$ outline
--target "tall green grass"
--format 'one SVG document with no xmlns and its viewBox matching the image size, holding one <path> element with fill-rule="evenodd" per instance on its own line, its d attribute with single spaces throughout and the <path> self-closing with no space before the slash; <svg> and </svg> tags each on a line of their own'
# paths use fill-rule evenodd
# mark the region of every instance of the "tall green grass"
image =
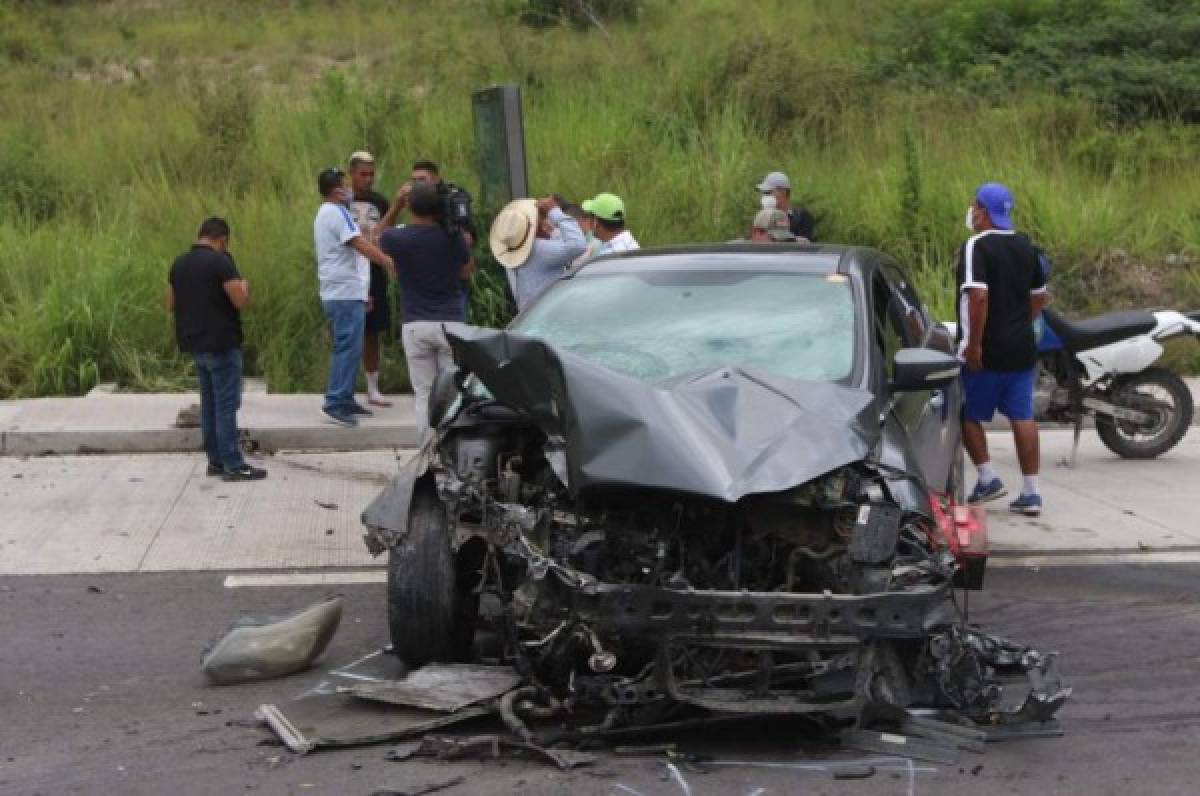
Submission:
<svg viewBox="0 0 1200 796">
<path fill-rule="evenodd" d="M 818 218 L 821 239 L 878 246 L 906 263 L 937 313 L 952 312 L 952 262 L 966 234 L 960 221 L 975 185 L 990 178 L 1008 182 L 1018 195 L 1018 222 L 1052 253 L 1061 301 L 1075 311 L 1160 303 L 1200 306 L 1200 139 L 1191 127 L 1163 122 L 1117 129 L 1090 102 L 1029 91 L 1000 103 L 967 93 L 885 85 L 866 67 L 871 28 L 901 0 L 671 0 L 647 1 L 637 22 L 609 22 L 606 30 L 522 26 L 517 4 L 503 0 L 342 3 L 83 4 L 0 11 L 0 297 L 0 397 L 79 392 L 106 380 L 134 389 L 180 389 L 190 382 L 188 362 L 176 352 L 162 297 L 169 264 L 190 242 L 202 217 L 223 214 L 234 227 L 232 250 L 252 285 L 253 307 L 245 314 L 247 369 L 280 391 L 316 390 L 323 384 L 328 346 L 317 300 L 311 238 L 315 172 L 365 147 L 379 156 L 380 189 L 390 193 L 415 157 L 434 157 L 451 178 L 476 191 L 469 93 L 502 80 L 523 86 L 532 188 L 579 198 L 606 189 L 625 196 L 633 230 L 643 244 L 723 240 L 743 234 L 759 201 L 751 185 L 768 170 L 784 169 Z M 500 275 L 491 266 L 478 278 L 472 316 L 479 322 L 501 322 Z M 396 390 L 406 382 L 398 345 L 385 354 L 384 386 Z M 756 22 L 770 19 L 774 33 L 763 34 Z"/>
</svg>

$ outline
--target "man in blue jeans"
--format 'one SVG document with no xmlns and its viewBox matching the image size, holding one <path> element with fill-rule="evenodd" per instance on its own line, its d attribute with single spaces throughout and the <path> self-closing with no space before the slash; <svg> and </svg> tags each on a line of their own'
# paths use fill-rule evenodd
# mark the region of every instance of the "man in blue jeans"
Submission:
<svg viewBox="0 0 1200 796">
<path fill-rule="evenodd" d="M 177 341 L 181 351 L 193 354 L 201 395 L 201 425 L 204 445 L 208 460 L 207 476 L 221 475 L 225 481 L 259 480 L 266 477 L 266 471 L 246 464 L 240 449 L 236 418 L 240 403 L 242 383 L 242 332 L 239 313 L 249 302 L 249 285 L 240 275 L 227 249 L 231 230 L 225 220 L 213 217 L 202 222 L 196 242 L 189 251 L 175 260 L 170 271 L 166 305 L 174 314 Z"/>
<path fill-rule="evenodd" d="M 318 175 L 318 190 L 323 200 L 314 220 L 314 237 L 321 304 L 331 328 L 333 347 L 329 379 L 322 411 L 329 421 L 345 427 L 357 426 L 357 417 L 373 414 L 354 399 L 354 389 L 359 364 L 362 359 L 365 317 L 370 299 L 370 262 L 383 266 L 395 279 L 395 270 L 391 259 L 363 236 L 348 207 L 354 193 L 345 185 L 345 172 L 335 167 L 326 169 Z"/>
<path fill-rule="evenodd" d="M 1045 276 L 1035 248 L 1027 238 L 1015 232 L 1010 217 L 1014 204 L 1010 190 L 995 182 L 979 187 L 966 215 L 966 224 L 973 234 L 961 251 L 957 268 L 959 356 L 965 364 L 962 376 L 965 398 L 962 422 L 963 443 L 978 471 L 978 481 L 967 502 L 978 505 L 1004 496 L 1007 491 L 991 463 L 983 423 L 990 421 L 997 409 L 1009 419 L 1023 478 L 1020 496 L 1008 506 L 1012 512 L 1038 517 L 1043 507 L 1038 488 L 1039 437 L 1032 407 L 1037 354 L 1033 323 L 1046 302 Z"/>
</svg>

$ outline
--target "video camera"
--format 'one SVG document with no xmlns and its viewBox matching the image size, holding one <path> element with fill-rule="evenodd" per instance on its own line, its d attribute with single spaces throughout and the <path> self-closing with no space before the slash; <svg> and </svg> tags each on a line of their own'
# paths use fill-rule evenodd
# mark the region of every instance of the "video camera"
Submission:
<svg viewBox="0 0 1200 796">
<path fill-rule="evenodd" d="M 453 183 L 443 181 L 438 183 L 436 189 L 442 204 L 440 219 L 447 232 L 452 233 L 457 230 L 473 232 L 472 203 L 472 197 L 466 190 Z"/>
</svg>

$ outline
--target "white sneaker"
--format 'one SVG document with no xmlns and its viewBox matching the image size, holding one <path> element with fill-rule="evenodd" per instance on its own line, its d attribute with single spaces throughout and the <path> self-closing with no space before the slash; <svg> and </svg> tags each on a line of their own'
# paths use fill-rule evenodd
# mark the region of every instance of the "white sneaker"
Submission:
<svg viewBox="0 0 1200 796">
<path fill-rule="evenodd" d="M 375 406 L 384 407 L 391 407 L 393 402 L 388 401 L 382 393 L 375 391 L 368 391 L 368 403 Z"/>
</svg>

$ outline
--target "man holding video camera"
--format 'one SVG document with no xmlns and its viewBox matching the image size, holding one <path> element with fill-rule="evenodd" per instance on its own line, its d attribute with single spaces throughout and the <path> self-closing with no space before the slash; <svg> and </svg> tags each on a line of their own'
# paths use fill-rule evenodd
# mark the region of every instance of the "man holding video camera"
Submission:
<svg viewBox="0 0 1200 796">
<path fill-rule="evenodd" d="M 474 245 L 475 233 L 470 214 L 471 196 L 454 184 L 443 180 L 440 174 L 438 164 L 429 160 L 417 160 L 413 164 L 409 180 L 402 184 L 397 190 L 390 207 L 381 220 L 382 228 L 389 228 L 395 226 L 401 212 L 409 207 L 411 194 L 414 187 L 422 185 L 432 187 L 444 197 L 448 197 L 448 212 L 447 223 L 457 226 L 465 235 L 468 249 Z"/>
<path fill-rule="evenodd" d="M 468 244 L 454 218 L 455 208 L 445 192 L 430 184 L 415 183 L 404 199 L 412 217 L 408 226 L 385 229 L 381 241 L 382 250 L 395 262 L 401 300 L 402 328 L 401 337 L 414 396 L 414 413 L 419 438 L 424 438 L 429 430 L 427 407 L 430 392 L 438 370 L 452 366 L 452 354 L 443 329 L 454 331 L 466 323 L 466 300 L 465 283 L 471 262 Z"/>
</svg>

